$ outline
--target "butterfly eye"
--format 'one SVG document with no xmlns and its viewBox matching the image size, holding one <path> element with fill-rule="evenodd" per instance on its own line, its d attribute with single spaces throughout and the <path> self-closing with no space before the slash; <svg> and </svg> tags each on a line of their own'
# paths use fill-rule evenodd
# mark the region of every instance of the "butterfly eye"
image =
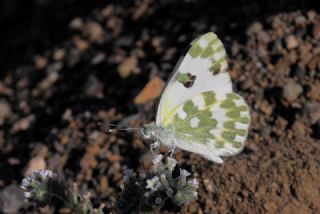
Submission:
<svg viewBox="0 0 320 214">
<path fill-rule="evenodd" d="M 142 127 L 141 130 L 141 134 L 146 138 L 150 138 L 151 137 L 151 133 L 150 129 L 149 129 L 146 127 Z"/>
</svg>

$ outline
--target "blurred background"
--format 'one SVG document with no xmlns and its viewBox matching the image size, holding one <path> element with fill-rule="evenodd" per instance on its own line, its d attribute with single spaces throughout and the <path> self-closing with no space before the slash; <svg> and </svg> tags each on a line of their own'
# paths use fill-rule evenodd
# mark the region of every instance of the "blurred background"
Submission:
<svg viewBox="0 0 320 214">
<path fill-rule="evenodd" d="M 180 210 L 167 210 L 163 212 L 170 213 L 320 213 L 320 207 L 320 51 L 320 2 L 310 0 L 278 0 L 266 1 L 242 0 L 238 1 L 186 0 L 163 0 L 119 1 L 95 0 L 85 1 L 67 0 L 61 1 L 39 0 L 0 0 L 0 209 L 0 213 L 71 213 L 69 209 L 60 204 L 36 210 L 24 203 L 23 194 L 19 186 L 23 177 L 38 169 L 50 169 L 62 176 L 69 182 L 76 181 L 82 192 L 92 192 L 94 204 L 106 203 L 106 211 L 112 210 L 119 194 L 124 169 L 131 168 L 135 170 L 148 169 L 150 162 L 149 142 L 143 142 L 139 134 L 118 132 L 106 134 L 105 127 L 98 126 L 97 122 L 120 124 L 124 126 L 137 127 L 154 120 L 158 99 L 166 81 L 180 56 L 185 52 L 188 45 L 194 38 L 209 31 L 215 32 L 224 44 L 229 56 L 229 68 L 235 91 L 243 96 L 250 106 L 252 119 L 249 135 L 244 151 L 240 155 L 226 159 L 223 165 L 213 164 L 196 155 L 181 151 L 176 152 L 175 157 L 200 180 L 199 199 Z"/>
</svg>

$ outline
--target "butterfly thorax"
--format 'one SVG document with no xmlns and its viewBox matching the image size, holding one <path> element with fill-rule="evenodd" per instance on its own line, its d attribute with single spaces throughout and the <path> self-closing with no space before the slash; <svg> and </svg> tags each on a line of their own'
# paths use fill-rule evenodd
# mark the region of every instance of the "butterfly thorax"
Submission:
<svg viewBox="0 0 320 214">
<path fill-rule="evenodd" d="M 141 133 L 144 139 L 151 139 L 165 145 L 169 147 L 172 147 L 173 145 L 174 134 L 170 131 L 169 130 L 157 125 L 153 122 L 150 123 L 142 126 L 144 127 L 141 128 Z"/>
</svg>

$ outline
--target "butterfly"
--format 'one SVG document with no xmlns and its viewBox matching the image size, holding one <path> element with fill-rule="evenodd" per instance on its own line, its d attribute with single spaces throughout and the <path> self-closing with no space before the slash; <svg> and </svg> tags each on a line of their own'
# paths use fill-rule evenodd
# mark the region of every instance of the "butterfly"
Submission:
<svg viewBox="0 0 320 214">
<path fill-rule="evenodd" d="M 228 66 L 226 52 L 222 43 L 215 33 L 210 32 L 200 36 L 191 43 L 191 46 L 184 58 L 178 62 L 174 71 L 164 89 L 161 96 L 156 116 L 156 121 L 145 125 L 141 129 L 142 136 L 146 139 L 151 139 L 155 141 L 151 148 L 157 148 L 161 145 L 165 145 L 174 150 L 177 147 L 184 150 L 198 154 L 212 161 L 219 163 L 223 163 L 222 157 L 236 155 L 242 151 L 247 136 L 250 119 L 249 107 L 241 96 L 233 92 L 231 79 L 227 70 Z"/>
</svg>

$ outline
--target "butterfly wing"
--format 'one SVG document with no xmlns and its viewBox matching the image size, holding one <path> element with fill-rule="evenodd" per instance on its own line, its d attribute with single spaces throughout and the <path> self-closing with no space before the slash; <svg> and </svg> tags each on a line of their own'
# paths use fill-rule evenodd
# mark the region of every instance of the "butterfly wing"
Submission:
<svg viewBox="0 0 320 214">
<path fill-rule="evenodd" d="M 224 161 L 219 157 L 235 155 L 242 151 L 247 134 L 250 120 L 249 115 L 249 109 L 242 97 L 232 92 L 220 91 L 209 91 L 198 94 L 175 108 L 163 119 L 163 127 L 175 134 L 175 144 L 182 149 L 197 153 L 211 160 L 220 163 Z"/>
<path fill-rule="evenodd" d="M 209 91 L 222 90 L 228 92 L 232 92 L 232 86 L 229 74 L 226 72 L 227 68 L 227 63 L 226 52 L 221 41 L 219 39 L 216 34 L 210 32 L 201 36 L 192 42 L 191 46 L 183 60 L 178 63 L 174 72 L 162 94 L 158 108 L 156 120 L 157 125 L 161 126 L 165 117 L 178 105 L 202 92 Z"/>
</svg>

